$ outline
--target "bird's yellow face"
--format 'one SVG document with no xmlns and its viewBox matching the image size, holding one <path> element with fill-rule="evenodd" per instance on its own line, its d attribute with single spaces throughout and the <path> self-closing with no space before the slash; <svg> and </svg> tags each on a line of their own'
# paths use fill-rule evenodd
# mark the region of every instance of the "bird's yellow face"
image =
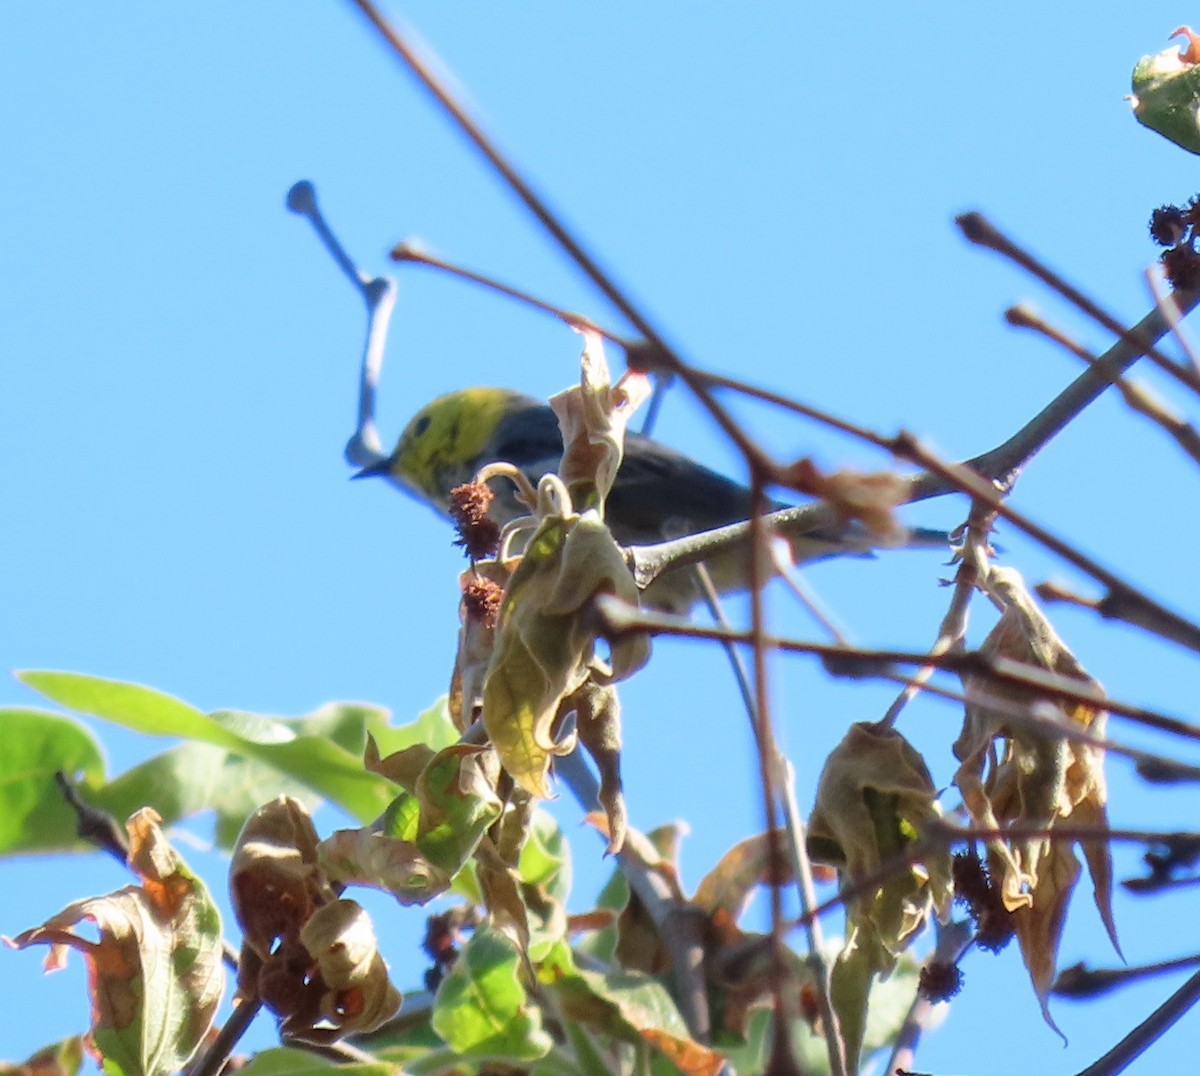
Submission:
<svg viewBox="0 0 1200 1076">
<path fill-rule="evenodd" d="M 477 469 L 492 460 L 487 456 L 488 445 L 493 443 L 498 425 L 520 395 L 509 390 L 489 387 L 475 387 L 457 391 L 438 398 L 419 411 L 406 426 L 389 461 L 389 473 L 400 482 L 416 489 L 435 504 L 445 505 L 449 488 L 469 480 Z"/>
</svg>

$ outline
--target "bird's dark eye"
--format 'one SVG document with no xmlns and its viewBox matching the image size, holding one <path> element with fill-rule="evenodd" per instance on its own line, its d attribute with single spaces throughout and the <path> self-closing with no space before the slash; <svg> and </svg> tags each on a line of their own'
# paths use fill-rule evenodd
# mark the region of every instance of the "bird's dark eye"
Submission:
<svg viewBox="0 0 1200 1076">
<path fill-rule="evenodd" d="M 416 420 L 414 427 L 413 433 L 415 437 L 420 437 L 427 431 L 431 423 L 431 415 L 423 415 Z"/>
</svg>

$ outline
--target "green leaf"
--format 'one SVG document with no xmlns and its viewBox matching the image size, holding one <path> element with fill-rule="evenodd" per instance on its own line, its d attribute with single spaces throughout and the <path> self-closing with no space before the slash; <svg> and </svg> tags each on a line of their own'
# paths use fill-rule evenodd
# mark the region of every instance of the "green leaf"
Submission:
<svg viewBox="0 0 1200 1076">
<path fill-rule="evenodd" d="M 551 947 L 565 936 L 567 928 L 566 902 L 571 888 L 571 867 L 569 846 L 556 821 L 545 811 L 536 807 L 531 815 L 519 856 L 518 872 L 521 879 L 529 934 L 528 955 L 534 963 L 544 958 Z"/>
<path fill-rule="evenodd" d="M 564 1014 L 586 1026 L 638 1046 L 649 1045 L 684 1072 L 716 1072 L 721 1066 L 721 1057 L 711 1049 L 693 1040 L 684 1020 L 666 988 L 656 979 L 634 972 L 601 973 L 577 968 L 571 951 L 565 942 L 559 942 L 539 968 L 539 979 L 556 994 Z"/>
<path fill-rule="evenodd" d="M 32 709 L 0 708 L 0 854 L 59 851 L 82 844 L 76 834 L 76 817 L 53 778 L 59 769 L 68 775 L 81 775 L 85 790 L 101 784 L 105 773 L 99 746 L 86 728 L 70 718 Z"/>
<path fill-rule="evenodd" d="M 1138 122 L 1192 153 L 1200 153 L 1200 66 L 1186 59 L 1177 47 L 1173 46 L 1158 54 L 1143 57 L 1135 67 L 1132 77 L 1132 96 L 1130 100 L 1135 117 Z"/>
<path fill-rule="evenodd" d="M 417 794 L 420 800 L 420 832 L 416 842 L 429 861 L 453 875 L 468 861 L 485 833 L 502 812 L 502 805 L 479 762 L 484 750 L 468 744 L 457 744 L 440 750 L 425 768 L 417 782 Z"/>
<path fill-rule="evenodd" d="M 420 803 L 415 795 L 401 791 L 388 807 L 381 821 L 380 833 L 388 837 L 413 843 L 417 836 L 420 820 Z"/>
<path fill-rule="evenodd" d="M 540 886 L 547 895 L 561 903 L 565 903 L 570 892 L 572 877 L 569 845 L 556 821 L 550 814 L 539 808 L 534 811 L 525 842 L 521 849 L 518 868 L 522 881 L 526 883 Z"/>
<path fill-rule="evenodd" d="M 490 1057 L 510 1061 L 533 1061 L 546 1055 L 554 1044 L 543 1028 L 540 1010 L 531 1003 L 521 980 L 521 960 L 516 944 L 499 932 L 482 927 L 476 930 L 437 991 L 432 1019 L 433 1030 L 457 1053 L 472 1058 Z"/>
<path fill-rule="evenodd" d="M 93 715 L 137 731 L 152 735 L 174 736 L 214 743 L 231 748 L 236 745 L 236 738 L 200 711 L 174 697 L 140 685 L 66 672 L 44 671 L 20 671 L 15 674 L 17 679 L 64 707 Z"/>
<path fill-rule="evenodd" d="M 423 712 L 413 722 L 396 728 L 383 724 L 377 729 L 373 724 L 370 729 L 376 740 L 381 755 L 385 757 L 390 754 L 421 743 L 436 751 L 458 742 L 460 734 L 453 724 L 449 714 L 447 696 L 443 696 L 427 710 Z"/>
<path fill-rule="evenodd" d="M 261 1051 L 247 1065 L 239 1070 L 240 1076 L 306 1076 L 311 1073 L 325 1073 L 336 1070 L 340 1074 L 349 1074 L 353 1076 L 401 1076 L 403 1070 L 401 1065 L 381 1061 L 372 1063 L 334 1063 L 309 1051 L 283 1047 Z"/>
<path fill-rule="evenodd" d="M 505 590 L 494 646 L 483 687 L 483 722 L 503 766 L 521 788 L 542 799 L 551 797 L 548 775 L 552 758 L 574 749 L 571 742 L 556 741 L 552 735 L 559 706 L 585 682 L 594 650 L 595 628 L 587 613 L 592 596 L 610 593 L 635 606 L 639 595 L 620 548 L 593 510 L 579 516 L 550 514 L 542 518 Z M 610 642 L 611 680 L 623 680 L 649 659 L 649 636 L 635 633 Z"/>
<path fill-rule="evenodd" d="M 224 749 L 238 756 L 261 762 L 335 803 L 363 822 L 371 820 L 383 811 L 395 793 L 389 781 L 366 771 L 360 757 L 320 735 L 298 735 L 286 722 L 257 715 L 226 711 L 208 715 L 173 697 L 143 686 L 70 673 L 27 671 L 16 674 L 21 681 L 58 703 L 147 734 L 179 737 Z"/>
<path fill-rule="evenodd" d="M 378 740 L 401 733 L 414 725 L 394 730 L 388 725 L 389 713 L 385 708 L 359 703 L 330 703 L 322 706 L 312 713 L 298 718 L 281 720 L 297 734 L 323 737 L 337 744 L 353 754 L 361 756 L 368 732 Z"/>
</svg>

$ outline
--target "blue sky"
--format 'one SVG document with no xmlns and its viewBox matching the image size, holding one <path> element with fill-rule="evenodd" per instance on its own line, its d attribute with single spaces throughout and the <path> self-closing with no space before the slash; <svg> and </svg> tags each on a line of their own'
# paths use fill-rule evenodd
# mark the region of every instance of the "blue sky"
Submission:
<svg viewBox="0 0 1200 1076">
<path fill-rule="evenodd" d="M 362 304 L 282 199 L 295 179 L 310 178 L 345 244 L 369 272 L 386 271 L 386 249 L 406 237 L 608 322 L 616 319 L 380 46 L 350 6 L 272 2 L 182 8 L 145 3 L 62 12 L 28 4 L 0 13 L 0 85 L 8 166 L 1 173 L 4 355 L 0 426 L 5 554 L 0 562 L 0 665 L 61 668 L 144 682 L 200 705 L 299 715 L 333 698 L 375 701 L 406 721 L 444 692 L 453 656 L 457 554 L 439 519 L 380 483 L 351 483 L 340 452 L 353 424 Z M 1077 373 L 1072 358 L 1002 325 L 1003 308 L 1026 297 L 1098 351 L 1109 342 L 1019 273 L 959 239 L 953 214 L 978 207 L 1125 319 L 1149 309 L 1142 271 L 1155 255 L 1144 228 L 1151 208 L 1200 188 L 1194 159 L 1135 124 L 1124 101 L 1131 68 L 1185 17 L 1175 5 L 965 7 L 742 5 L 404 4 L 402 14 L 438 53 L 498 140 L 692 361 L 819 403 L 880 431 L 915 430 L 948 456 L 969 456 L 1003 439 Z M 1015 503 L 1177 607 L 1188 610 L 1200 573 L 1186 549 L 1198 519 L 1191 474 L 1159 434 L 1105 398 L 1053 443 L 1020 480 Z M 699 645 L 665 641 L 625 694 L 625 776 L 635 825 L 688 819 L 683 876 L 692 887 L 723 850 L 761 823 L 746 722 L 718 657 Z M 380 429 L 389 441 L 421 402 L 466 383 L 499 383 L 547 396 L 575 377 L 578 340 L 561 326 L 440 276 L 404 269 L 381 392 Z M 968 958 L 967 987 L 917 1063 L 933 1072 L 1075 1071 L 1174 988 L 1164 980 L 1089 1006 L 1057 1004 L 1068 1049 L 1042 1024 L 1015 951 Z M 809 579 L 861 642 L 919 648 L 933 640 L 946 600 L 936 555 L 912 553 L 813 568 Z M 830 682 L 816 666 L 792 658 L 775 664 L 776 715 L 807 807 L 822 760 L 848 722 L 881 715 L 887 689 Z M 1083 663 L 1115 696 L 1186 715 L 1195 659 L 1068 609 L 1055 620 Z M 5 955 L 0 1056 L 13 1060 L 86 1021 L 80 967 L 43 980 L 34 954 Z M 118 869 L 96 859 L 0 862 L 0 930 L 12 934 L 78 897 L 125 883 Z M 1136 903 L 1120 898 L 1116 915 L 1131 962 L 1191 952 L 1196 940 L 1160 926 L 1193 917 L 1186 896 Z M 866 448 L 755 407 L 738 411 L 781 459 L 812 452 L 823 465 L 886 463 Z M 1111 815 L 1119 825 L 1185 826 L 1197 807 L 1191 789 L 1147 790 L 1111 760 Z M 667 400 L 658 436 L 735 475 L 740 461 L 681 390 Z M 960 715 L 944 704 L 919 705 L 900 722 L 946 784 Z M 566 798 L 556 807 L 575 845 L 579 908 L 609 870 Z M 1086 891 L 1077 894 L 1062 959 L 1111 962 Z M 1088 589 L 1070 570 L 1006 530 L 1006 558 L 1033 582 L 1052 576 Z M 1133 1071 L 1179 1062 L 1200 1027 L 1192 1014 Z M 114 773 L 156 749 L 102 729 Z M 419 981 L 421 961 L 407 935 L 391 957 L 401 985 Z M 964 509 L 951 500 L 920 506 L 909 519 L 953 527 Z M 811 637 L 815 629 L 772 591 L 780 629 Z M 9 680 L 0 703 L 37 702 Z M 1125 740 L 1177 749 L 1113 722 Z M 1121 850 L 1117 875 L 1136 870 L 1136 855 Z M 419 911 L 396 916 L 415 932 Z"/>
</svg>

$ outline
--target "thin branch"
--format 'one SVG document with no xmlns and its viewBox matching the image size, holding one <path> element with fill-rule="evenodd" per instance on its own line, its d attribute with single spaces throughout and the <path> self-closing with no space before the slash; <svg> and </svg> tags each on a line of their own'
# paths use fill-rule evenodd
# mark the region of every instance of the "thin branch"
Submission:
<svg viewBox="0 0 1200 1076">
<path fill-rule="evenodd" d="M 1200 965 L 1200 953 L 1189 956 L 1132 967 L 1088 969 L 1082 962 L 1065 969 L 1058 974 L 1050 990 L 1052 996 L 1070 999 L 1088 999 L 1102 995 L 1120 987 L 1146 979 Z"/>
<path fill-rule="evenodd" d="M 76 832 L 79 837 L 113 857 L 124 867 L 129 868 L 128 858 L 130 849 L 129 839 L 125 830 L 111 814 L 84 801 L 64 772 L 60 770 L 55 772 L 54 778 L 64 799 L 76 815 Z"/>
<path fill-rule="evenodd" d="M 1200 971 L 1193 975 L 1158 1008 L 1111 1049 L 1095 1062 L 1079 1072 L 1076 1076 L 1111 1076 L 1122 1071 L 1177 1022 L 1200 998 Z"/>
<path fill-rule="evenodd" d="M 363 297 L 367 312 L 367 326 L 360 375 L 358 414 L 355 431 L 345 446 L 344 456 L 351 465 L 361 468 L 377 465 L 386 458 L 375 426 L 376 396 L 390 321 L 397 293 L 396 282 L 388 277 L 371 277 L 358 268 L 343 247 L 321 213 L 313 183 L 301 180 L 292 186 L 287 195 L 287 208 L 309 220 L 322 244 L 335 262 Z"/>
<path fill-rule="evenodd" d="M 245 999 L 235 1008 L 217 1036 L 199 1061 L 189 1072 L 189 1076 L 217 1076 L 221 1072 L 237 1044 L 248 1029 L 262 1007 L 262 1002 L 256 997 L 251 999 Z"/>
<path fill-rule="evenodd" d="M 846 632 L 838 624 L 832 612 L 824 606 L 817 595 L 807 584 L 791 559 L 790 548 L 784 539 L 771 538 L 770 547 L 772 562 L 777 574 L 810 615 L 836 643 L 846 646 L 852 645 Z"/>
<path fill-rule="evenodd" d="M 894 1042 L 892 1052 L 883 1072 L 892 1073 L 907 1069 L 912 1065 L 922 1035 L 934 1021 L 938 1004 L 918 993 L 914 1000 Z M 939 929 L 935 948 L 929 959 L 944 964 L 957 964 L 973 943 L 974 932 L 968 922 L 954 921 Z"/>
<path fill-rule="evenodd" d="M 1174 413 L 1144 385 L 1120 375 L 1113 375 L 1112 382 L 1129 408 L 1154 423 L 1167 433 L 1194 462 L 1200 463 L 1200 433 L 1190 424 Z M 1096 366 L 1099 361 L 1091 352 L 1048 323 L 1027 306 L 1015 306 L 1006 311 L 1006 320 L 1012 325 L 1033 330 L 1065 348 L 1091 366 Z"/>
<path fill-rule="evenodd" d="M 984 509 L 976 502 L 972 506 L 965 528 L 965 532 L 952 592 L 951 601 L 939 627 L 938 635 L 930 649 L 931 656 L 938 657 L 962 646 L 966 637 L 970 602 L 987 569 L 987 559 L 991 551 L 988 538 L 993 520 L 992 514 Z M 925 687 L 937 668 L 937 664 L 927 663 L 919 668 L 881 719 L 880 725 L 893 728 L 903 707 Z"/>
<path fill-rule="evenodd" d="M 406 241 L 395 246 L 389 254 L 394 262 L 424 266 L 435 269 L 455 277 L 481 286 L 541 312 L 549 314 L 571 327 L 588 329 L 623 348 L 630 346 L 625 338 L 595 322 L 587 316 L 571 311 L 539 298 L 526 291 L 433 255 Z"/>
<path fill-rule="evenodd" d="M 768 462 L 762 451 L 712 395 L 648 319 L 585 248 L 455 97 L 413 45 L 386 20 L 371 0 L 352 0 L 392 51 L 404 64 L 549 234 L 597 288 L 641 335 L 659 363 L 685 383 L 725 433 L 754 467 L 764 468 Z"/>
<path fill-rule="evenodd" d="M 704 977 L 703 914 L 679 901 L 661 875 L 649 866 L 628 842 L 616 856 L 620 870 L 645 907 L 672 957 L 672 971 L 681 1012 L 693 1037 L 702 1042 L 710 1041 L 712 1031 Z M 578 750 L 557 760 L 555 770 L 585 812 L 601 810 L 599 782 Z"/>
<path fill-rule="evenodd" d="M 1159 270 L 1161 266 L 1157 262 L 1147 267 L 1144 274 L 1150 291 L 1158 308 L 1167 320 L 1178 345 L 1193 372 L 1200 378 L 1200 361 L 1192 344 L 1182 326 L 1182 313 L 1173 293 L 1165 293 L 1161 287 L 1162 279 Z"/>
<path fill-rule="evenodd" d="M 803 908 L 807 910 L 816 905 L 814 878 L 806 844 L 806 829 L 793 793 L 794 777 L 776 744 L 769 705 L 768 654 L 764 586 L 769 576 L 769 534 L 763 526 L 763 512 L 768 502 L 763 487 L 763 472 L 752 468 L 749 573 L 755 696 L 752 713 L 765 809 L 770 892 L 774 1011 L 775 1018 L 772 1060 L 782 1066 L 794 1061 L 790 1037 L 791 1011 L 784 990 L 787 980 L 785 960 L 785 931 L 782 909 L 783 858 L 780 853 L 780 834 L 776 821 L 776 801 L 782 806 Z M 824 951 L 822 934 L 815 918 L 807 921 L 808 961 L 812 970 L 818 1009 L 825 1028 L 826 1047 L 832 1076 L 847 1076 L 845 1046 L 832 996 L 832 967 Z M 775 792 L 776 778 L 782 778 L 783 794 Z"/>
<path fill-rule="evenodd" d="M 790 860 L 801 911 L 806 912 L 816 905 L 813 873 L 807 851 L 804 821 L 796 798 L 794 772 L 786 757 L 776 750 L 775 767 L 779 770 L 780 806 L 783 813 Z M 757 744 L 759 733 L 759 723 L 756 716 L 756 697 L 754 687 L 739 653 L 731 642 L 723 647 L 729 659 Z M 707 604 L 716 624 L 725 630 L 730 627 L 715 587 L 705 566 L 699 563 L 694 568 Z M 830 971 L 820 956 L 827 951 L 819 921 L 811 918 L 808 922 L 810 956 L 817 961 L 816 973 L 819 983 L 827 983 Z M 773 877 L 782 876 L 772 870 Z"/>
<path fill-rule="evenodd" d="M 1110 592 L 1096 608 L 1102 615 L 1130 622 L 1194 650 L 1200 650 L 1200 626 L 1171 611 L 1089 557 L 1007 505 L 1002 494 L 1029 459 L 1106 388 L 1111 378 L 1141 354 L 1123 338 L 1017 433 L 1001 445 L 960 465 L 945 463 L 905 432 L 889 439 L 815 408 L 798 405 L 798 411 L 925 467 L 926 473 L 909 478 L 908 503 L 959 491 L 969 494 L 1083 571 L 1104 584 Z M 749 524 L 740 523 L 654 545 L 630 547 L 628 554 L 635 578 L 642 589 L 664 572 L 737 548 L 748 540 Z M 829 504 L 810 504 L 773 513 L 768 519 L 775 532 L 796 537 L 838 522 Z M 1168 327 L 1160 311 L 1154 310 L 1127 335 L 1141 339 L 1162 337 Z M 1190 311 L 1200 299 L 1200 294 L 1181 300 Z"/>
<path fill-rule="evenodd" d="M 964 235 L 970 242 L 992 250 L 1008 258 L 1045 283 L 1090 317 L 1132 346 L 1137 348 L 1158 367 L 1194 392 L 1200 393 L 1200 374 L 1174 361 L 1156 348 L 1153 341 L 1124 326 L 1115 318 L 1000 231 L 982 213 L 970 212 L 956 217 L 956 222 Z"/>
<path fill-rule="evenodd" d="M 1000 517 L 1011 523 L 1044 546 L 1103 584 L 1109 592 L 1097 608 L 1101 615 L 1133 624 L 1194 651 L 1200 651 L 1200 625 L 1170 610 L 1084 553 L 1011 507 L 993 482 L 987 481 L 964 466 L 945 464 L 912 437 L 902 432 L 896 439 L 897 452 L 923 465 L 930 471 L 941 475 L 988 506 Z"/>
<path fill-rule="evenodd" d="M 781 652 L 814 655 L 822 660 L 830 674 L 858 678 L 896 678 L 907 681 L 893 666 L 933 664 L 945 671 L 986 677 L 1050 696 L 1108 711 L 1160 730 L 1200 741 L 1200 726 L 1158 712 L 1110 698 L 1074 680 L 1005 658 L 991 658 L 977 651 L 953 651 L 939 655 L 921 652 L 858 648 L 768 636 L 765 643 Z M 695 639 L 751 643 L 751 633 L 695 624 L 677 617 L 637 609 L 609 596 L 600 596 L 594 604 L 606 632 L 615 635 L 636 631 Z"/>
</svg>

